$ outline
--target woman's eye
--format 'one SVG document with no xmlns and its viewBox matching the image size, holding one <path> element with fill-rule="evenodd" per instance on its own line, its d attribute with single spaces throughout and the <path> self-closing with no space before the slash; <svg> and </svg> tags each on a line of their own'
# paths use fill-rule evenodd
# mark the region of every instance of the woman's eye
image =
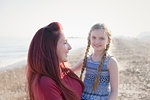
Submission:
<svg viewBox="0 0 150 100">
<path fill-rule="evenodd" d="M 67 44 L 67 41 L 64 41 L 64 44 Z"/>
<path fill-rule="evenodd" d="M 64 42 L 64 44 L 67 44 L 67 42 Z"/>
</svg>

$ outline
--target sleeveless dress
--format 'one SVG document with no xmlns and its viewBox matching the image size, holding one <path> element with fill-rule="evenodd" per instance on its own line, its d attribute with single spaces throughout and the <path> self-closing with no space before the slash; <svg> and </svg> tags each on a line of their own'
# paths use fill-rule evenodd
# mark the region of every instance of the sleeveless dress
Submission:
<svg viewBox="0 0 150 100">
<path fill-rule="evenodd" d="M 93 87 L 94 81 L 97 75 L 97 71 L 100 61 L 94 62 L 91 57 L 91 55 L 87 58 L 86 71 L 84 81 L 85 88 L 82 94 L 82 100 L 108 100 L 108 97 L 110 93 L 110 78 L 109 71 L 107 67 L 108 62 L 111 56 L 109 55 L 105 58 L 104 63 L 102 67 L 102 69 L 100 75 L 100 81 L 99 85 L 96 89 L 96 91 L 93 90 Z"/>
</svg>

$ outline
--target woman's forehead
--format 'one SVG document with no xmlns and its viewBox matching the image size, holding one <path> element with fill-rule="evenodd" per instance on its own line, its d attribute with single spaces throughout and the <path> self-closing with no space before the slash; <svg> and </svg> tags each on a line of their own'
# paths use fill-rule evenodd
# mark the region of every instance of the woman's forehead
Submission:
<svg viewBox="0 0 150 100">
<path fill-rule="evenodd" d="M 62 41 L 66 40 L 64 33 L 62 33 L 61 35 L 60 33 L 60 38 L 58 39 Z"/>
</svg>

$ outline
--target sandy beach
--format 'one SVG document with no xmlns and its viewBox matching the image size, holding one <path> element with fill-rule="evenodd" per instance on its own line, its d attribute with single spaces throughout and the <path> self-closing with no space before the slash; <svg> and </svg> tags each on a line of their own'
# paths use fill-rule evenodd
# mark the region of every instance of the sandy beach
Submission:
<svg viewBox="0 0 150 100">
<path fill-rule="evenodd" d="M 150 49 L 149 45 L 150 45 L 149 41 L 142 39 L 141 40 L 137 39 L 126 39 L 120 38 L 122 39 L 114 39 L 112 48 L 112 52 L 113 54 L 117 59 L 119 63 L 119 79 L 120 77 L 119 84 L 119 95 L 118 100 L 150 100 L 150 57 Z"/>
<path fill-rule="evenodd" d="M 112 56 L 116 57 L 118 61 L 119 65 L 119 89 L 118 100 L 149 100 L 150 96 L 150 46 L 149 48 L 150 43 L 141 41 L 141 40 L 136 39 L 132 39 L 114 38 L 112 42 L 112 46 L 111 50 Z M 25 65 L 21 66 L 19 66 L 13 69 L 5 70 L 1 72 L 0 73 L 0 100 L 26 100 L 26 93 L 25 88 L 26 84 L 25 71 Z M 76 64 L 83 57 L 85 49 L 86 48 L 81 48 L 79 49 L 71 52 L 68 59 L 69 61 L 72 66 Z M 81 72 L 77 72 L 78 76 Z"/>
</svg>

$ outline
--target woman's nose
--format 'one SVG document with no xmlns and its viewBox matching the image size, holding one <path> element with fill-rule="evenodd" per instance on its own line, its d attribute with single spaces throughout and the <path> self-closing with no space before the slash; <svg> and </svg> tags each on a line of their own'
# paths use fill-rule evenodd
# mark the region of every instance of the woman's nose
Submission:
<svg viewBox="0 0 150 100">
<path fill-rule="evenodd" d="M 72 48 L 70 44 L 68 42 L 68 50 L 71 50 Z"/>
</svg>

